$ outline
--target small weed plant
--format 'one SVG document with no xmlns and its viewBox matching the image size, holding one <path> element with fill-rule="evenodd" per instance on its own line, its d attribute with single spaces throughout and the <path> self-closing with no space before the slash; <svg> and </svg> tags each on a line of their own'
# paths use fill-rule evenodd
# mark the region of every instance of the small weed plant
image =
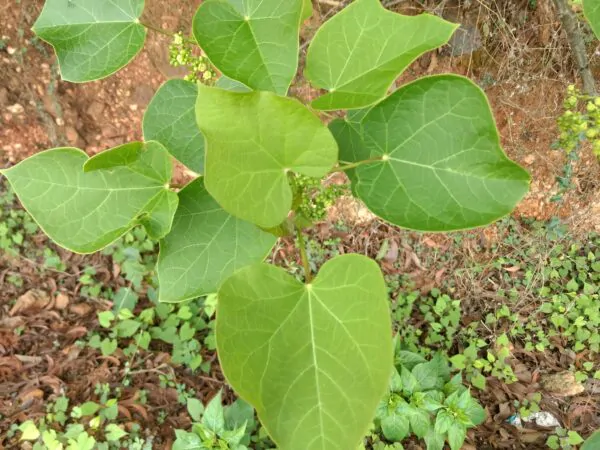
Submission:
<svg viewBox="0 0 600 450">
<path fill-rule="evenodd" d="M 433 15 L 405 16 L 386 10 L 378 0 L 356 0 L 322 25 L 308 45 L 303 76 L 320 94 L 310 105 L 288 95 L 298 70 L 300 29 L 313 10 L 309 0 L 204 0 L 193 19 L 192 37 L 167 32 L 142 21 L 144 0 L 47 0 L 33 28 L 38 37 L 53 45 L 64 81 L 85 82 L 107 77 L 126 65 L 143 47 L 148 28 L 172 35 L 171 60 L 191 70 L 187 79 L 169 80 L 157 92 L 143 118 L 144 141 L 129 143 L 89 157 L 82 150 L 68 147 L 43 151 L 2 172 L 35 222 L 56 244 L 80 254 L 101 251 L 139 225 L 161 246 L 156 268 L 159 303 L 180 303 L 218 292 L 215 332 L 221 370 L 238 395 L 255 407 L 272 440 L 283 450 L 352 449 L 358 446 L 386 390 L 394 368 L 392 336 L 385 280 L 376 262 L 359 254 L 335 256 L 313 272 L 306 254 L 305 230 L 322 217 L 341 189 L 320 190 L 321 180 L 338 171 L 348 174 L 351 194 L 363 202 L 376 216 L 398 226 L 421 231 L 449 231 L 486 225 L 511 212 L 529 188 L 529 174 L 504 155 L 489 104 L 479 87 L 466 78 L 450 74 L 426 77 L 396 88 L 395 81 L 416 58 L 447 43 L 458 26 Z M 429 413 L 419 408 L 422 428 L 413 431 L 424 437 L 433 426 L 436 446 L 446 440 L 456 449 L 476 419 L 468 413 L 472 401 L 468 390 L 429 389 L 417 367 L 400 369 L 416 385 L 403 388 L 393 400 L 401 405 L 436 400 Z M 180 317 L 181 306 L 166 329 L 153 330 L 157 307 L 136 320 L 124 309 L 101 314 L 106 331 L 92 342 L 106 354 L 114 350 L 117 339 L 130 339 L 138 346 L 146 346 L 154 333 L 160 339 L 179 339 L 179 356 L 189 365 L 201 365 L 192 336 L 198 329 L 195 317 Z M 302 282 L 279 268 L 263 262 L 279 236 L 295 234 L 302 261 Z M 245 430 L 241 423 L 234 427 L 196 428 L 195 436 L 211 445 L 245 446 L 232 436 Z M 433 341 L 444 341 L 444 328 L 458 326 L 453 304 L 442 297 L 426 315 L 441 322 L 429 337 Z M 172 186 L 173 157 L 199 176 L 182 189 Z M 126 272 L 134 289 L 140 285 L 135 255 Z M 92 295 L 94 273 L 90 270 L 82 275 Z M 134 300 L 126 291 L 117 294 L 124 304 Z"/>
</svg>

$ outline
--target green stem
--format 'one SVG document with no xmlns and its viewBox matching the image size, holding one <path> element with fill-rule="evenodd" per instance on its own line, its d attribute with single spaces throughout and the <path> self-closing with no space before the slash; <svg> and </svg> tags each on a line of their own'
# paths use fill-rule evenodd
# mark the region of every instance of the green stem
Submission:
<svg viewBox="0 0 600 450">
<path fill-rule="evenodd" d="M 306 250 L 306 245 L 302 231 L 300 228 L 296 228 L 297 239 L 299 248 L 300 248 L 300 252 L 305 274 L 305 279 L 306 283 L 310 283 L 312 279 L 312 275 L 311 272 L 308 258 Z"/>
<path fill-rule="evenodd" d="M 140 24 L 148 29 L 160 34 L 167 36 L 172 38 L 177 33 L 169 30 L 164 30 L 151 24 L 143 22 L 140 21 Z M 183 40 L 188 43 L 196 45 L 196 41 L 185 37 L 184 36 Z"/>
<path fill-rule="evenodd" d="M 365 160 L 353 163 L 338 166 L 331 170 L 330 173 L 341 172 L 349 170 L 360 166 L 366 164 L 382 161 L 382 157 L 378 157 L 376 158 L 372 158 Z"/>
</svg>

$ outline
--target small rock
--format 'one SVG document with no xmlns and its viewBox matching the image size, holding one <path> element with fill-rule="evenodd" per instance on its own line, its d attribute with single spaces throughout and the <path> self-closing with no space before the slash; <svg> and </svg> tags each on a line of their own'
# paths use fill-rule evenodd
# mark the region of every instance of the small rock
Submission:
<svg viewBox="0 0 600 450">
<path fill-rule="evenodd" d="M 560 397 L 566 397 L 575 396 L 585 391 L 584 385 L 577 381 L 574 374 L 569 371 L 564 371 L 558 373 L 541 376 L 540 383 L 544 390 L 553 395 Z"/>
<path fill-rule="evenodd" d="M 64 119 L 63 119 L 59 117 L 57 117 L 56 120 L 55 119 L 57 125 L 62 127 L 63 125 L 64 127 L 65 123 Z"/>
<path fill-rule="evenodd" d="M 101 103 L 97 101 L 93 101 L 90 105 L 86 110 L 87 114 L 94 118 L 99 118 L 105 108 L 104 104 Z"/>
<path fill-rule="evenodd" d="M 6 50 L 9 55 L 14 55 L 16 53 L 16 49 L 14 47 L 8 46 L 7 46 Z"/>
<path fill-rule="evenodd" d="M 1 88 L 0 91 L 0 107 L 6 107 L 6 106 L 8 103 L 8 90 L 5 88 Z"/>
<path fill-rule="evenodd" d="M 21 104 L 17 103 L 5 108 L 10 112 L 10 113 L 18 115 L 24 112 L 24 108 Z"/>
<path fill-rule="evenodd" d="M 138 105 L 136 104 L 132 104 L 128 106 L 131 111 L 137 111 L 138 109 Z"/>
<path fill-rule="evenodd" d="M 535 155 L 527 155 L 523 160 L 524 163 L 528 165 L 532 165 L 535 160 Z"/>
<path fill-rule="evenodd" d="M 68 307 L 69 301 L 69 297 L 65 294 L 61 292 L 57 296 L 55 300 L 55 304 L 54 307 L 59 310 L 63 310 Z"/>
<path fill-rule="evenodd" d="M 79 135 L 77 131 L 74 127 L 70 126 L 67 126 L 65 130 L 65 136 L 67 140 L 71 145 L 75 145 L 78 141 L 79 139 Z"/>
</svg>

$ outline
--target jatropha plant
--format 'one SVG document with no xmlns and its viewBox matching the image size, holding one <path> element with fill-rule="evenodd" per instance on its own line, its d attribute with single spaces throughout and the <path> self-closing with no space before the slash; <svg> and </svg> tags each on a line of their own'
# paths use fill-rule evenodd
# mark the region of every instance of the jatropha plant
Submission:
<svg viewBox="0 0 600 450">
<path fill-rule="evenodd" d="M 287 94 L 298 69 L 299 29 L 313 11 L 309 0 L 205 0 L 194 15 L 192 36 L 205 55 L 193 64 L 199 72 L 207 62 L 223 76 L 211 87 L 211 76 L 193 76 L 197 82 L 170 79 L 159 89 L 145 114 L 143 125 L 145 141 L 126 144 L 89 157 L 77 148 L 55 148 L 37 154 L 3 172 L 25 207 L 52 240 L 73 252 L 90 253 L 102 249 L 139 224 L 161 243 L 158 268 L 160 302 L 180 302 L 218 291 L 216 337 L 219 360 L 226 378 L 237 393 L 255 407 L 262 422 L 279 448 L 287 450 L 353 449 L 359 444 L 387 387 L 393 367 L 392 338 L 385 283 L 377 263 L 357 253 L 335 257 L 313 275 L 307 260 L 303 232 L 311 223 L 302 212 L 306 191 L 298 179 L 321 178 L 338 171 L 347 172 L 353 194 L 381 219 L 404 228 L 427 231 L 447 231 L 486 225 L 509 213 L 528 190 L 529 174 L 505 156 L 486 95 L 469 79 L 449 74 L 425 77 L 395 89 L 394 81 L 417 57 L 446 43 L 458 26 L 428 14 L 410 17 L 387 11 L 378 0 L 356 0 L 321 26 L 309 45 L 303 75 L 322 94 L 307 105 Z M 33 31 L 55 48 L 64 81 L 82 82 L 103 78 L 125 66 L 143 47 L 148 26 L 140 22 L 144 0 L 47 0 Z M 279 235 L 295 232 L 305 268 L 303 284 L 280 268 L 263 262 Z M 172 156 L 200 176 L 179 191 L 171 186 Z M 318 112 L 346 110 L 346 114 L 326 125 Z"/>
</svg>

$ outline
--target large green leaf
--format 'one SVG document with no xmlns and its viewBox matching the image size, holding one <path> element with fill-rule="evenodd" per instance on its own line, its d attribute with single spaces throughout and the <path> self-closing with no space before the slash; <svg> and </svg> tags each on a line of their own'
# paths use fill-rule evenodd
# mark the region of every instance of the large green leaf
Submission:
<svg viewBox="0 0 600 450">
<path fill-rule="evenodd" d="M 597 0 L 583 0 L 584 13 L 598 39 L 600 39 L 600 2 Z"/>
<path fill-rule="evenodd" d="M 204 139 L 196 124 L 195 113 L 195 107 L 198 90 L 195 83 L 183 80 L 175 79 L 168 81 L 161 86 L 150 103 L 144 115 L 143 124 L 144 139 L 158 141 L 177 159 L 193 171 L 199 174 L 203 173 L 204 159 Z"/>
<path fill-rule="evenodd" d="M 223 74 L 244 84 L 255 90 L 266 90 L 285 95 L 296 73 L 298 61 L 300 17 L 303 11 L 304 0 L 206 0 L 199 8 L 193 20 L 193 32 L 196 39 L 213 63 Z"/>
<path fill-rule="evenodd" d="M 275 243 L 276 237 L 259 229 L 254 225 L 236 218 L 225 212 L 205 190 L 203 178 L 200 177 L 189 184 L 179 193 L 179 206 L 176 214 L 172 231 L 161 243 L 157 268 L 159 281 L 159 300 L 163 302 L 177 302 L 192 299 L 205 294 L 217 292 L 222 281 L 240 268 L 263 260 Z"/>
<path fill-rule="evenodd" d="M 584 443 L 581 448 L 581 450 L 595 450 L 600 449 L 600 430 L 599 430 L 595 432 L 594 432 Z"/>
<path fill-rule="evenodd" d="M 405 16 L 386 10 L 378 0 L 357 0 L 324 24 L 315 36 L 308 50 L 305 76 L 315 86 L 330 91 L 312 102 L 313 107 L 320 110 L 353 109 L 365 107 L 383 98 L 395 79 L 419 56 L 444 44 L 448 41 L 457 26 L 432 15 Z"/>
<path fill-rule="evenodd" d="M 168 192 L 168 183 L 171 177 L 172 167 L 170 156 L 159 143 L 149 142 L 128 144 L 102 153 L 89 159 L 83 151 L 75 148 L 58 148 L 38 153 L 10 169 L 0 172 L 6 176 L 23 205 L 49 237 L 63 247 L 78 253 L 91 253 L 108 245 L 137 224 L 147 224 L 151 235 L 159 237 L 169 231 L 174 211 L 173 198 Z"/>
<path fill-rule="evenodd" d="M 387 295 L 384 280 L 376 263 L 361 255 L 343 255 L 327 262 L 311 285 L 304 285 L 280 268 L 265 264 L 250 266 L 240 270 L 224 282 L 220 290 L 217 311 L 217 343 L 220 362 L 227 379 L 239 395 L 255 407 L 261 420 L 281 450 L 344 450 L 355 449 L 373 418 L 376 407 L 386 390 L 392 368 L 392 345 Z"/>
<path fill-rule="evenodd" d="M 45 5 L 32 30 L 41 38 L 53 46 L 58 57 L 62 79 L 74 82 L 84 82 L 103 78 L 117 71 L 130 62 L 143 47 L 147 29 L 138 22 L 144 7 L 144 0 L 46 0 Z"/>
<path fill-rule="evenodd" d="M 206 188 L 222 207 L 231 214 L 267 229 L 277 226 L 286 219 L 292 204 L 292 192 L 288 179 L 288 172 L 292 171 L 313 177 L 323 177 L 337 161 L 337 145 L 332 135 L 319 119 L 295 99 L 281 97 L 269 92 L 234 93 L 215 88 L 200 86 L 196 112 L 198 124 L 206 139 L 207 148 L 205 166 Z"/>
<path fill-rule="evenodd" d="M 370 110 L 358 124 L 335 120 L 330 127 L 340 146 L 340 160 L 354 162 L 377 158 L 382 160 L 362 165 L 348 172 L 353 185 L 353 193 L 364 201 L 368 208 L 382 218 L 405 228 L 430 231 L 453 230 L 485 225 L 509 213 L 528 190 L 529 176 L 526 171 L 506 157 L 501 148 L 498 134 L 490 108 L 483 92 L 467 78 L 451 75 L 442 75 L 421 79 L 403 87 Z"/>
</svg>

